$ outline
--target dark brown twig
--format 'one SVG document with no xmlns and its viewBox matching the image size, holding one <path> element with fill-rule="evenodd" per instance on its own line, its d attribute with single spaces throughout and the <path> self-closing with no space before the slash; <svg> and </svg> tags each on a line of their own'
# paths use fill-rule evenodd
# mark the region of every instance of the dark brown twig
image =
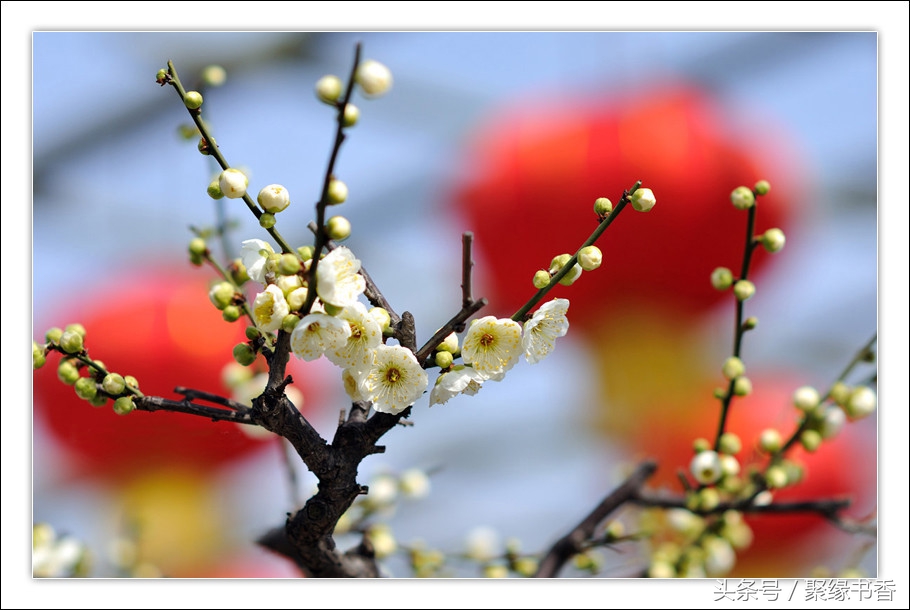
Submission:
<svg viewBox="0 0 910 610">
<path fill-rule="evenodd" d="M 557 576 L 564 565 L 571 557 L 584 550 L 586 541 L 592 538 L 597 527 L 608 515 L 625 503 L 637 499 L 646 480 L 652 476 L 658 467 L 655 461 L 646 461 L 638 466 L 629 478 L 619 487 L 608 495 L 571 531 L 555 543 L 543 558 L 535 575 L 536 578 L 548 578 Z"/>
</svg>

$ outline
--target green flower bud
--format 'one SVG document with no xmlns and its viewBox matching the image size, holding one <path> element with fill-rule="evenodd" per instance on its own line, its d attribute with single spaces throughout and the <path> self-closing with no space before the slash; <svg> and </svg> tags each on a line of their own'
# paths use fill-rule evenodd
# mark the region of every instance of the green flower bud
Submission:
<svg viewBox="0 0 910 610">
<path fill-rule="evenodd" d="M 169 72 L 164 68 L 160 68 L 162 69 L 159 69 L 156 75 L 156 81 L 160 81 L 164 80 L 167 76 Z"/>
<path fill-rule="evenodd" d="M 33 341 L 33 370 L 36 370 L 42 367 L 46 362 L 46 357 L 43 348 Z"/>
<path fill-rule="evenodd" d="M 257 201 L 264 211 L 274 214 L 285 210 L 290 204 L 290 199 L 288 190 L 283 186 L 279 184 L 272 184 L 261 189 L 257 197 Z"/>
<path fill-rule="evenodd" d="M 87 377 L 81 377 L 74 383 L 74 388 L 77 395 L 84 400 L 89 400 L 97 395 L 97 385 L 93 378 Z"/>
<path fill-rule="evenodd" d="M 809 412 L 819 405 L 820 401 L 820 396 L 818 392 L 815 388 L 808 386 L 804 386 L 797 389 L 794 393 L 792 398 L 794 406 L 803 411 Z"/>
<path fill-rule="evenodd" d="M 348 103 L 345 107 L 342 122 L 343 127 L 352 127 L 358 122 L 360 114 L 359 109 L 354 104 Z"/>
<path fill-rule="evenodd" d="M 241 286 L 250 279 L 245 266 L 240 258 L 235 258 L 229 266 L 228 270 L 232 279 L 236 285 Z"/>
<path fill-rule="evenodd" d="M 738 475 L 740 473 L 741 467 L 739 462 L 736 457 L 730 454 L 724 454 L 720 456 L 721 467 L 724 477 L 730 477 Z"/>
<path fill-rule="evenodd" d="M 842 408 L 835 406 L 831 406 L 824 410 L 821 421 L 819 425 L 818 430 L 823 439 L 833 438 L 840 430 L 846 422 L 846 415 Z"/>
<path fill-rule="evenodd" d="M 454 355 L 458 352 L 459 346 L 458 336 L 453 332 L 448 335 L 436 348 L 436 351 L 442 352 L 443 351 L 448 352 Z"/>
<path fill-rule="evenodd" d="M 301 260 L 305 262 L 311 260 L 313 257 L 314 251 L 314 247 L 311 245 L 307 245 L 305 246 L 301 246 L 297 248 L 297 252 Z"/>
<path fill-rule="evenodd" d="M 209 289 L 209 297 L 214 306 L 219 310 L 224 310 L 227 306 L 231 304 L 236 294 L 234 286 L 229 282 L 223 281 L 215 284 Z"/>
<path fill-rule="evenodd" d="M 202 154 L 207 156 L 211 154 L 211 150 L 216 144 L 214 137 L 210 142 L 203 137 L 199 137 L 201 138 L 197 144 L 197 150 Z"/>
<path fill-rule="evenodd" d="M 651 210 L 656 203 L 656 199 L 651 189 L 645 188 L 638 188 L 631 196 L 630 202 L 635 210 L 641 212 L 647 212 Z"/>
<path fill-rule="evenodd" d="M 765 474 L 765 481 L 769 488 L 774 489 L 784 488 L 788 483 L 788 480 L 786 470 L 781 466 L 775 465 L 768 468 Z"/>
<path fill-rule="evenodd" d="M 272 213 L 266 212 L 260 216 L 259 221 L 260 226 L 265 229 L 269 229 L 275 226 L 276 222 L 276 217 Z"/>
<path fill-rule="evenodd" d="M 837 404 L 843 406 L 846 404 L 849 399 L 852 390 L 848 385 L 841 381 L 838 381 L 832 385 L 828 396 Z"/>
<path fill-rule="evenodd" d="M 626 532 L 625 528 L 622 522 L 617 520 L 614 520 L 609 522 L 605 528 L 604 534 L 606 539 L 615 540 L 622 538 Z"/>
<path fill-rule="evenodd" d="M 707 439 L 703 438 L 698 438 L 693 441 L 693 449 L 695 453 L 706 451 L 711 449 L 711 443 Z"/>
<path fill-rule="evenodd" d="M 875 410 L 877 401 L 876 393 L 872 388 L 865 386 L 859 386 L 852 391 L 848 400 L 844 407 L 847 415 L 853 419 L 857 419 L 865 417 L 871 414 Z"/>
<path fill-rule="evenodd" d="M 278 265 L 278 272 L 283 275 L 288 276 L 297 274 L 301 270 L 302 266 L 300 260 L 296 255 L 289 253 L 282 254 L 282 255 Z"/>
<path fill-rule="evenodd" d="M 734 356 L 726 359 L 723 365 L 722 370 L 724 377 L 731 381 L 745 373 L 745 368 L 744 364 L 740 358 Z"/>
<path fill-rule="evenodd" d="M 195 266 L 202 266 L 204 263 L 204 258 L 200 255 L 191 252 L 189 256 L 190 263 Z"/>
<path fill-rule="evenodd" d="M 202 71 L 201 76 L 203 83 L 211 87 L 218 87 L 223 85 L 226 81 L 227 76 L 226 71 L 222 66 L 213 64 L 205 67 Z"/>
<path fill-rule="evenodd" d="M 578 254 L 578 263 L 584 271 L 591 271 L 598 268 L 602 263 L 602 252 L 597 246 L 591 245 L 581 249 Z"/>
<path fill-rule="evenodd" d="M 721 291 L 725 290 L 731 287 L 733 283 L 733 275 L 730 269 L 725 267 L 718 267 L 711 273 L 711 283 L 714 288 Z"/>
<path fill-rule="evenodd" d="M 132 390 L 137 391 L 139 390 L 139 382 L 135 377 L 130 375 L 125 375 L 124 379 L 126 386 Z"/>
<path fill-rule="evenodd" d="M 230 323 L 235 322 L 242 316 L 242 312 L 241 308 L 235 305 L 227 305 L 222 311 L 222 317 L 225 321 Z"/>
<path fill-rule="evenodd" d="M 716 399 L 722 400 L 726 398 L 727 394 L 727 389 L 723 387 L 716 387 L 713 391 L 713 397 Z"/>
<path fill-rule="evenodd" d="M 98 392 L 93 397 L 88 399 L 89 404 L 94 407 L 101 407 L 106 405 L 108 400 L 108 396 L 102 392 Z"/>
<path fill-rule="evenodd" d="M 759 447 L 763 452 L 771 454 L 780 451 L 783 444 L 783 440 L 779 431 L 770 428 L 762 431 L 759 438 Z"/>
<path fill-rule="evenodd" d="M 125 396 L 119 398 L 114 401 L 113 408 L 114 412 L 119 415 L 126 415 L 135 409 L 132 396 Z"/>
<path fill-rule="evenodd" d="M 539 565 L 539 561 L 532 557 L 519 557 L 514 561 L 513 566 L 514 571 L 520 575 L 527 578 L 533 577 L 537 572 Z"/>
<path fill-rule="evenodd" d="M 758 318 L 755 316 L 750 316 L 744 320 L 743 325 L 743 330 L 752 330 L 756 328 L 758 324 Z"/>
<path fill-rule="evenodd" d="M 730 197 L 732 203 L 737 209 L 746 210 L 753 206 L 755 202 L 755 198 L 752 190 L 745 186 L 740 186 L 732 191 Z"/>
<path fill-rule="evenodd" d="M 126 386 L 124 378 L 120 375 L 116 373 L 109 373 L 104 378 L 102 382 L 102 389 L 109 395 L 114 396 L 118 396 L 125 391 Z"/>
<path fill-rule="evenodd" d="M 45 333 L 45 338 L 48 343 L 58 343 L 64 331 L 58 327 L 52 327 Z"/>
<path fill-rule="evenodd" d="M 327 104 L 333 105 L 338 101 L 342 94 L 343 84 L 339 77 L 332 75 L 326 75 L 317 80 L 315 87 L 315 92 L 318 99 Z"/>
<path fill-rule="evenodd" d="M 191 110 L 195 110 L 201 107 L 203 102 L 203 98 L 201 94 L 197 91 L 188 91 L 184 98 L 184 102 L 186 107 Z"/>
<path fill-rule="evenodd" d="M 64 331 L 71 331 L 79 334 L 84 338 L 86 335 L 86 329 L 82 324 L 78 323 L 72 323 L 67 325 L 64 329 Z"/>
<path fill-rule="evenodd" d="M 736 434 L 728 432 L 721 435 L 719 442 L 719 448 L 720 452 L 731 455 L 734 455 L 740 452 L 742 448 L 742 444 L 740 439 Z"/>
<path fill-rule="evenodd" d="M 322 303 L 326 313 L 331 316 L 338 316 L 342 312 L 344 308 L 340 306 L 336 306 L 328 303 Z"/>
<path fill-rule="evenodd" d="M 257 354 L 248 343 L 238 343 L 233 349 L 233 357 L 240 365 L 248 366 L 255 362 Z"/>
<path fill-rule="evenodd" d="M 817 430 L 807 429 L 809 430 L 804 430 L 800 436 L 800 442 L 805 449 L 810 452 L 816 451 L 822 442 L 822 435 Z"/>
<path fill-rule="evenodd" d="M 355 76 L 355 81 L 360 87 L 364 94 L 370 97 L 380 96 L 387 92 L 392 86 L 392 75 L 389 69 L 384 65 L 374 60 L 369 59 L 362 62 L 358 67 Z"/>
<path fill-rule="evenodd" d="M 450 352 L 446 351 L 438 351 L 435 355 L 435 361 L 436 365 L 443 369 L 447 369 L 452 365 L 453 361 L 453 356 Z"/>
<path fill-rule="evenodd" d="M 595 200 L 594 207 L 595 214 L 599 217 L 603 217 L 608 215 L 612 212 L 613 208 L 613 204 L 609 199 L 604 197 L 600 197 Z"/>
<path fill-rule="evenodd" d="M 330 239 L 337 241 L 342 241 L 351 235 L 351 224 L 344 216 L 334 216 L 329 218 L 325 227 L 326 232 Z"/>
<path fill-rule="evenodd" d="M 755 286 L 751 281 L 745 280 L 738 280 L 733 287 L 735 297 L 739 301 L 743 301 L 747 300 L 753 296 L 755 292 Z"/>
<path fill-rule="evenodd" d="M 281 330 L 289 333 L 292 332 L 301 319 L 299 316 L 292 314 L 288 314 L 282 319 Z"/>
<path fill-rule="evenodd" d="M 78 369 L 75 365 L 72 360 L 66 359 L 65 360 L 61 360 L 58 366 L 57 373 L 58 379 L 67 385 L 72 385 L 81 377 Z"/>
<path fill-rule="evenodd" d="M 551 277 L 549 273 L 545 270 L 538 270 L 535 274 L 533 278 L 533 284 L 535 288 L 539 290 L 545 288 L 549 284 Z"/>
<path fill-rule="evenodd" d="M 189 243 L 188 249 L 191 254 L 202 256 L 206 253 L 207 249 L 206 241 L 203 238 L 197 237 L 192 239 Z"/>
<path fill-rule="evenodd" d="M 228 168 L 222 172 L 219 178 L 219 185 L 225 197 L 230 199 L 241 198 L 245 195 L 248 184 L 248 177 L 241 171 L 234 168 Z"/>
<path fill-rule="evenodd" d="M 390 315 L 387 310 L 381 307 L 374 307 L 369 310 L 370 314 L 378 324 L 382 330 L 383 334 L 389 333 L 391 322 Z"/>
<path fill-rule="evenodd" d="M 255 326 L 248 326 L 245 330 L 245 337 L 250 341 L 258 340 L 261 336 L 261 331 Z"/>
<path fill-rule="evenodd" d="M 81 352 L 84 346 L 83 335 L 73 330 L 65 330 L 60 339 L 59 345 L 67 354 L 75 354 Z"/>
<path fill-rule="evenodd" d="M 207 188 L 207 192 L 208 196 L 215 200 L 223 198 L 224 194 L 221 189 L 220 183 L 218 179 L 216 179 L 211 182 Z"/>
<path fill-rule="evenodd" d="M 766 180 L 759 180 L 754 186 L 754 190 L 756 194 L 761 195 L 766 195 L 770 190 L 770 183 Z"/>
<path fill-rule="evenodd" d="M 781 250 L 785 244 L 785 236 L 782 230 L 778 228 L 770 228 L 762 235 L 761 240 L 762 244 L 767 251 L 771 253 L 775 253 Z"/>
<path fill-rule="evenodd" d="M 307 288 L 296 288 L 286 295 L 286 298 L 290 311 L 295 311 L 300 310 L 306 301 L 308 290 Z"/>
<path fill-rule="evenodd" d="M 551 274 L 555 275 L 572 259 L 571 255 L 564 253 L 553 258 L 549 270 Z M 582 270 L 580 266 L 576 263 L 572 268 L 563 278 L 559 280 L 559 283 L 563 285 L 568 286 L 572 284 L 580 277 Z"/>
<path fill-rule="evenodd" d="M 699 496 L 698 501 L 698 507 L 703 511 L 708 512 L 714 510 L 720 503 L 720 493 L 716 488 L 712 487 L 702 488 L 698 493 Z"/>
<path fill-rule="evenodd" d="M 348 189 L 345 183 L 336 179 L 331 179 L 328 186 L 327 195 L 327 203 L 330 205 L 336 205 L 342 203 L 347 199 L 348 193 Z"/>
<path fill-rule="evenodd" d="M 199 136 L 199 132 L 197 128 L 194 124 L 186 123 L 179 125 L 177 129 L 179 137 L 184 140 L 189 141 Z"/>
<path fill-rule="evenodd" d="M 734 381 L 733 394 L 740 397 L 750 395 L 752 391 L 752 384 L 750 379 L 744 376 L 740 376 Z"/>
</svg>

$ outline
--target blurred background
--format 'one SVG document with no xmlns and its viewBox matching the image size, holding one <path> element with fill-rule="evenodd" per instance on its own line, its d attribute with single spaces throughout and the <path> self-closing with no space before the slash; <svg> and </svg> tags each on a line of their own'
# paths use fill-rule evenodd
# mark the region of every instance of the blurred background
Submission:
<svg viewBox="0 0 910 610">
<path fill-rule="evenodd" d="M 315 99 L 312 86 L 322 74 L 348 75 L 356 42 L 394 73 L 393 90 L 375 101 L 354 94 L 362 115 L 342 150 L 336 174 L 351 190 L 339 211 L 354 225 L 349 244 L 397 310 L 415 314 L 419 339 L 426 338 L 460 308 L 460 232 L 475 232 L 475 295 L 490 299 L 489 314 L 510 315 L 532 292 L 532 274 L 560 252 L 573 252 L 594 227 L 593 198 L 618 197 L 639 178 L 655 191 L 658 204 L 647 216 L 627 210 L 600 243 L 606 264 L 557 294 L 571 300 L 569 333 L 541 365 L 518 364 L 503 381 L 428 411 L 425 398 L 414 406 L 413 425 L 386 435 L 387 453 L 364 460 L 361 480 L 414 467 L 431 470 L 432 492 L 422 500 L 403 500 L 389 522 L 398 540 L 458 553 L 473 528 L 485 525 L 529 552 L 542 551 L 590 510 L 642 457 L 657 456 L 663 465 L 655 481 L 678 491 L 674 470 L 688 464 L 694 437 L 714 437 L 718 408 L 710 393 L 721 382 L 720 365 L 732 349 L 733 299 L 710 289 L 709 272 L 720 264 L 739 269 L 745 218 L 728 203 L 731 189 L 767 178 L 773 190 L 759 205 L 758 228 L 783 227 L 788 239 L 782 253 L 757 260 L 757 293 L 745 308 L 761 322 L 745 339 L 743 357 L 755 388 L 731 423 L 749 450 L 762 426 L 791 427 L 790 393 L 801 384 L 826 388 L 877 328 L 877 36 L 874 32 L 332 33 L 196 33 L 38 32 L 34 33 L 33 338 L 72 321 L 85 323 L 91 355 L 124 372 L 136 371 L 143 390 L 169 396 L 177 384 L 218 391 L 221 369 L 243 329 L 226 325 L 204 294 L 212 272 L 190 266 L 185 252 L 191 229 L 215 224 L 216 207 L 205 191 L 217 168 L 177 131 L 189 118 L 173 90 L 155 85 L 155 74 L 170 58 L 188 86 L 212 62 L 227 69 L 226 85 L 206 91 L 203 113 L 229 163 L 249 171 L 251 194 L 274 182 L 288 187 L 293 205 L 278 216 L 278 229 L 294 245 L 305 243 L 334 133 L 332 110 Z M 87 406 L 56 381 L 54 357 L 35 377 L 33 517 L 86 541 L 95 556 L 95 575 L 114 575 L 107 548 L 116 538 L 135 537 L 142 558 L 170 576 L 286 576 L 294 572 L 251 542 L 296 507 L 281 445 L 186 417 L 137 413 L 124 418 Z M 755 523 L 756 547 L 739 559 L 742 574 L 773 576 L 805 575 L 818 564 L 839 571 L 857 558 L 870 577 L 876 574 L 875 552 L 816 519 Z M 850 494 L 856 500 L 850 515 L 867 518 L 876 507 L 876 420 L 853 423 L 808 461 L 808 480 L 790 499 Z M 322 361 L 294 370 L 307 415 L 329 439 L 345 399 L 336 369 Z M 226 201 L 235 256 L 243 239 L 267 236 L 239 202 Z M 646 564 L 633 545 L 604 553 L 604 576 L 628 576 Z M 316 481 L 300 467 L 296 481 L 305 497 Z M 408 575 L 393 559 L 390 573 Z"/>
</svg>

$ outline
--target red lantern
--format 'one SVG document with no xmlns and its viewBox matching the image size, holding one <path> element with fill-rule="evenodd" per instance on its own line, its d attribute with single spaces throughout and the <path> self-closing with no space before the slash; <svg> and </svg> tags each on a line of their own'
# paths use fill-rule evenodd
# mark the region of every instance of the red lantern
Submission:
<svg viewBox="0 0 910 610">
<path fill-rule="evenodd" d="M 477 129 L 469 147 L 470 164 L 453 196 L 455 208 L 463 212 L 481 255 L 479 273 L 489 280 L 482 293 L 491 301 L 491 313 L 511 316 L 534 291 L 532 279 L 537 269 L 547 269 L 553 257 L 564 252 L 574 253 L 598 224 L 592 207 L 597 197 L 608 197 L 616 205 L 623 191 L 639 180 L 656 194 L 657 206 L 645 215 L 628 208 L 597 243 L 604 252 L 603 267 L 582 277 L 570 287 L 559 287 L 551 294 L 571 299 L 571 324 L 594 328 L 609 324 L 610 312 L 643 304 L 673 316 L 690 316 L 711 307 L 721 296 L 710 286 L 710 272 L 721 264 L 739 273 L 747 214 L 732 207 L 728 197 L 733 188 L 767 178 L 772 186 L 770 194 L 760 198 L 757 233 L 776 226 L 786 230 L 793 215 L 795 166 L 788 143 L 781 137 L 769 145 L 770 128 L 765 126 L 759 138 L 736 135 L 723 120 L 721 109 L 703 92 L 691 86 L 655 87 L 644 100 L 639 95 L 588 106 L 569 103 L 539 107 L 509 108 Z M 766 253 L 757 251 L 753 269 L 765 265 Z"/>
<path fill-rule="evenodd" d="M 86 345 L 92 358 L 102 361 L 108 370 L 137 377 L 142 393 L 180 400 L 173 388 L 182 386 L 230 397 L 230 391 L 221 380 L 224 365 L 233 362 L 232 347 L 245 339 L 243 320 L 229 325 L 208 299 L 208 284 L 211 274 L 198 270 L 184 273 L 157 269 L 136 272 L 137 281 L 121 281 L 91 292 L 88 298 L 74 300 L 41 318 L 57 326 L 79 321 L 86 329 Z M 267 441 L 252 437 L 234 423 L 212 421 L 189 415 L 165 412 L 133 412 L 123 417 L 114 413 L 110 404 L 95 409 L 56 378 L 57 354 L 49 354 L 47 364 L 34 375 L 35 412 L 38 418 L 70 453 L 74 465 L 86 468 L 88 472 L 110 478 L 131 477 L 138 470 L 165 468 L 169 465 L 205 471 L 249 454 L 277 439 L 270 435 Z M 289 370 L 310 404 L 318 404 L 293 357 Z M 36 326 L 36 333 L 43 333 L 47 327 Z"/>
</svg>

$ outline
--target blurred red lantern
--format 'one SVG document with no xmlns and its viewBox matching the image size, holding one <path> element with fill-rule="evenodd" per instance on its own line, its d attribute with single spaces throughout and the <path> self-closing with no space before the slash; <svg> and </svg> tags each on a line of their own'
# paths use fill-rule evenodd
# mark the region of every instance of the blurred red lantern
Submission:
<svg viewBox="0 0 910 610">
<path fill-rule="evenodd" d="M 91 292 L 88 297 L 70 302 L 41 318 L 50 320 L 47 327 L 36 326 L 37 341 L 48 326 L 79 322 L 86 328 L 86 345 L 92 358 L 102 361 L 108 370 L 136 377 L 144 394 L 180 400 L 173 388 L 182 386 L 230 397 L 221 377 L 224 365 L 233 362 L 232 347 L 245 339 L 243 321 L 228 325 L 208 299 L 208 282 L 212 275 L 201 271 L 178 271 L 158 269 L 141 270 L 135 274 L 136 280 L 123 280 Z M 51 354 L 46 365 L 34 374 L 35 414 L 72 456 L 72 464 L 108 478 L 131 477 L 138 471 L 176 466 L 204 471 L 250 454 L 278 438 L 269 434 L 266 441 L 251 436 L 235 424 L 175 413 L 135 411 L 123 417 L 114 413 L 110 404 L 94 409 L 55 377 L 59 356 Z M 289 371 L 311 402 L 311 389 L 292 361 Z"/>
<path fill-rule="evenodd" d="M 489 278 L 483 294 L 491 301 L 491 312 L 511 316 L 534 291 L 531 281 L 536 270 L 546 269 L 555 255 L 574 252 L 597 226 L 593 206 L 596 197 L 608 197 L 614 202 L 639 179 L 656 194 L 657 204 L 647 215 L 628 209 L 598 242 L 604 254 L 604 265 L 567 288 L 558 286 L 552 294 L 571 299 L 570 322 L 587 328 L 610 323 L 610 312 L 642 304 L 674 316 L 688 316 L 712 306 L 721 295 L 710 286 L 710 272 L 721 264 L 739 273 L 747 215 L 731 206 L 728 195 L 735 187 L 766 179 L 772 184 L 770 195 L 760 198 L 757 233 L 774 226 L 785 229 L 793 216 L 795 167 L 789 143 L 766 124 L 758 135 L 735 133 L 725 122 L 720 107 L 704 92 L 690 85 L 655 86 L 645 99 L 637 95 L 587 106 L 570 102 L 557 105 L 509 108 L 476 129 L 468 150 L 469 165 L 453 196 L 456 208 L 464 213 L 482 257 L 479 273 Z M 757 252 L 755 267 L 765 264 L 765 252 Z"/>
</svg>

